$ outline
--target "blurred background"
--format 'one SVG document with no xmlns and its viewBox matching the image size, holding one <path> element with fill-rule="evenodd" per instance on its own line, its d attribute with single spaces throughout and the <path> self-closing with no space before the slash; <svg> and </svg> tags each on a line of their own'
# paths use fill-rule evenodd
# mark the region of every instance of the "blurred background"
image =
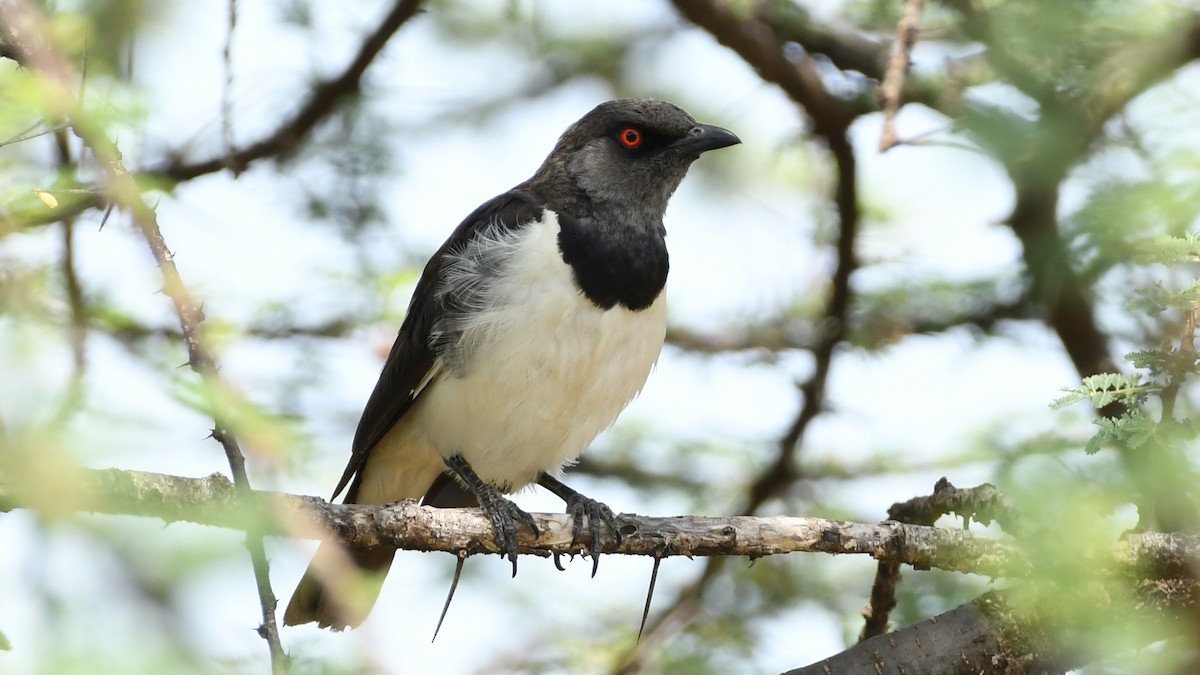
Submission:
<svg viewBox="0 0 1200 675">
<path fill-rule="evenodd" d="M 1055 535 L 1044 554 L 1069 557 L 1073 538 L 1110 540 L 1147 522 L 1146 488 L 1189 484 L 1188 425 L 1180 422 L 1162 444 L 1183 457 L 1171 482 L 1136 470 L 1128 447 L 1084 453 L 1097 428 L 1087 405 L 1051 410 L 1062 389 L 1100 372 L 1142 373 L 1149 389 L 1121 402 L 1160 423 L 1186 419 L 1194 400 L 1187 357 L 1173 368 L 1123 362 L 1135 349 L 1190 354 L 1195 258 L 1183 255 L 1168 267 L 1150 243 L 1192 231 L 1200 203 L 1199 24 L 1194 3 L 1164 0 L 931 0 L 924 3 L 895 131 L 899 145 L 881 153 L 884 119 L 878 94 L 904 4 L 899 0 L 656 1 L 431 0 L 384 38 L 356 85 L 330 89 L 395 7 L 383 2 L 78 0 L 46 3 L 46 29 L 76 69 L 78 92 L 138 177 L 188 287 L 203 304 L 206 336 L 226 379 L 247 399 L 253 421 L 239 430 L 254 487 L 328 497 L 345 464 L 354 428 L 426 259 L 473 206 L 529 177 L 565 127 L 603 100 L 630 96 L 663 98 L 740 135 L 743 145 L 698 160 L 668 211 L 670 340 L 643 393 L 567 475 L 568 484 L 624 513 L 806 515 L 878 523 L 893 503 L 928 493 L 942 475 L 961 487 L 991 481 Z M 81 515 L 54 508 L 58 478 L 73 467 L 114 467 L 192 476 L 228 471 L 174 315 L 148 247 L 128 215 L 95 199 L 104 176 L 78 139 L 43 109 L 34 73 L 5 58 L 0 70 L 0 392 L 0 476 L 41 497 L 0 516 L 0 673 L 267 673 L 269 661 L 243 533 L 138 517 Z M 866 557 L 796 554 L 755 561 L 674 558 L 663 561 L 646 636 L 635 642 L 652 560 L 608 555 L 592 580 L 589 562 L 524 558 L 515 580 L 499 557 L 471 558 L 437 642 L 429 643 L 454 566 L 453 555 L 401 552 L 369 622 L 353 633 L 281 629 L 295 672 L 763 673 L 803 666 L 855 643 L 877 565 Z M 906 570 L 891 623 L 909 626 L 1004 584 L 982 576 Z M 1119 631 L 1081 672 L 1185 672 L 1196 644 Z M 274 592 L 285 602 L 316 544 L 268 538 Z M 559 499 L 537 488 L 515 496 L 528 511 L 562 511 Z M 297 133 L 253 156 L 236 154 L 284 127 Z M 328 101 L 310 125 L 289 127 L 315 101 Z"/>
</svg>

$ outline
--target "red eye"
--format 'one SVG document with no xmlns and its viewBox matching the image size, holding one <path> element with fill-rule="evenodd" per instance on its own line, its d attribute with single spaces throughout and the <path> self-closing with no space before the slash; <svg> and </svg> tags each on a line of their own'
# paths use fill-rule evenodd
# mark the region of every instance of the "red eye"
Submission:
<svg viewBox="0 0 1200 675">
<path fill-rule="evenodd" d="M 642 143 L 644 139 L 642 134 L 638 129 L 631 127 L 626 127 L 619 132 L 617 137 L 619 141 L 624 147 L 632 149 L 639 147 Z"/>
</svg>

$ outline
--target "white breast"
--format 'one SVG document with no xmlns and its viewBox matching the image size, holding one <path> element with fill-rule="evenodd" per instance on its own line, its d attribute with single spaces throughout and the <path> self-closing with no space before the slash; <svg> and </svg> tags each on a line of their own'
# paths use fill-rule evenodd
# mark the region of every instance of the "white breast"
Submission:
<svg viewBox="0 0 1200 675">
<path fill-rule="evenodd" d="M 588 301 L 574 283 L 572 270 L 559 256 L 557 218 L 548 211 L 545 219 L 514 232 L 502 232 L 488 245 L 506 247 L 512 261 L 486 286 L 481 310 L 462 327 L 464 365 L 443 369 L 420 396 L 416 404 L 371 453 L 359 498 L 366 503 L 421 496 L 443 467 L 440 458 L 461 454 L 482 478 L 507 490 L 517 489 L 577 458 L 598 433 L 608 427 L 641 389 L 661 351 L 666 325 L 664 293 L 646 310 L 634 312 L 618 305 L 605 311 Z"/>
</svg>

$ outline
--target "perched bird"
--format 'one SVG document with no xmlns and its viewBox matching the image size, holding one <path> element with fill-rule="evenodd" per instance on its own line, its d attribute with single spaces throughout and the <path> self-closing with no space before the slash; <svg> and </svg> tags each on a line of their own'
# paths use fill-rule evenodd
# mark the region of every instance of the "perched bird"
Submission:
<svg viewBox="0 0 1200 675">
<path fill-rule="evenodd" d="M 616 531 L 614 514 L 607 507 L 572 490 L 556 478 L 641 390 L 665 340 L 666 317 L 664 290 L 669 267 L 663 218 L 668 201 L 699 154 L 741 142 L 732 132 L 698 122 L 676 105 L 655 100 L 629 99 L 603 102 L 566 130 L 537 172 L 528 180 L 481 205 L 458 226 L 425 267 L 397 337 L 356 429 L 350 461 L 334 492 L 334 499 L 349 484 L 345 503 L 383 504 L 416 497 L 433 506 L 480 506 L 490 518 L 498 545 L 516 569 L 518 525 L 524 523 L 537 531 L 533 519 L 503 495 L 537 482 L 564 500 L 578 541 L 585 518 L 595 543 L 603 521 Z M 332 600 L 316 571 L 317 560 L 307 570 L 284 613 L 287 626 L 313 622 L 338 630 L 364 621 L 374 598 L 365 607 L 347 608 Z M 387 571 L 394 548 L 350 548 L 351 559 L 362 569 Z M 325 543 L 315 556 L 328 555 Z"/>
</svg>

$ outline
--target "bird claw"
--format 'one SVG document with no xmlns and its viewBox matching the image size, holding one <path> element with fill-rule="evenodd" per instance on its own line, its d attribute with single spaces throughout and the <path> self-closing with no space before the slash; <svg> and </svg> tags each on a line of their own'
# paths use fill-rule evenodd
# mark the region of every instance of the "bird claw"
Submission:
<svg viewBox="0 0 1200 675">
<path fill-rule="evenodd" d="M 476 498 L 480 507 L 490 520 L 499 553 L 511 561 L 513 570 L 512 575 L 516 577 L 518 552 L 517 531 L 519 523 L 527 524 L 536 537 L 541 533 L 533 517 L 501 494 L 496 487 L 482 480 L 466 460 L 459 454 L 444 459 L 446 466 L 457 476 Z"/>
<path fill-rule="evenodd" d="M 493 499 L 488 499 L 481 502 L 481 506 L 490 519 L 497 546 L 501 555 L 506 557 L 512 562 L 512 575 L 516 577 L 518 553 L 519 549 L 517 538 L 517 530 L 520 523 L 526 524 L 537 537 L 541 533 L 533 517 L 508 499 L 496 494 Z"/>
<path fill-rule="evenodd" d="M 601 551 L 601 523 L 607 524 L 612 530 L 617 543 L 621 544 L 622 538 L 616 516 L 608 506 L 601 502 L 576 493 L 566 500 L 566 512 L 573 518 L 573 525 L 571 545 L 573 547 L 579 544 L 582 539 L 584 520 L 587 520 L 591 542 L 590 554 L 593 560 L 592 578 L 596 575 Z"/>
</svg>

